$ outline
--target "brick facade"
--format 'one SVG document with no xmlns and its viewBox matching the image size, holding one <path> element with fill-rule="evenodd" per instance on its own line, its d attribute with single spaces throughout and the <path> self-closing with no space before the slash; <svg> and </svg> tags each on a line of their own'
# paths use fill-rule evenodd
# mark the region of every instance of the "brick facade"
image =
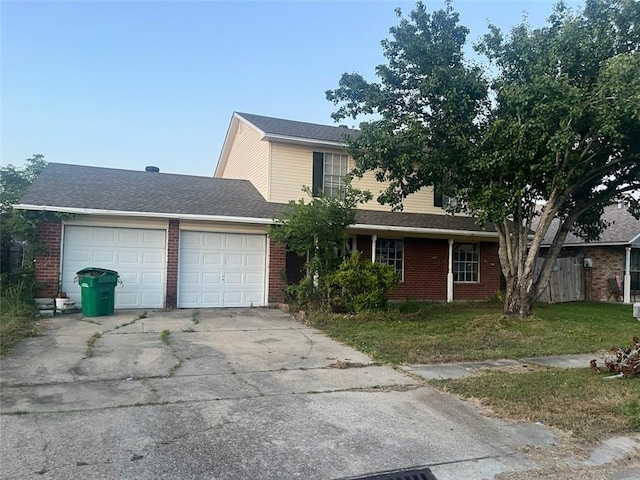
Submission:
<svg viewBox="0 0 640 480">
<path fill-rule="evenodd" d="M 625 261 L 625 257 L 626 253 L 624 247 L 588 247 L 581 249 L 585 258 L 591 258 L 593 261 L 593 269 L 585 274 L 585 298 L 596 301 L 600 300 L 607 301 L 610 292 L 608 278 L 615 278 L 617 274 L 622 281 L 624 277 Z M 591 295 L 589 298 L 589 291 L 591 291 Z"/>
<path fill-rule="evenodd" d="M 167 237 L 167 272 L 166 285 L 165 308 L 177 308 L 178 274 L 179 251 L 180 225 L 180 220 L 169 220 Z"/>
<path fill-rule="evenodd" d="M 284 288 L 286 285 L 286 246 L 277 243 L 270 239 L 268 239 L 269 245 L 269 263 L 268 272 L 269 278 L 268 303 L 284 302 L 285 297 L 284 292 Z"/>
<path fill-rule="evenodd" d="M 434 239 L 406 237 L 404 241 L 404 280 L 388 298 L 396 300 L 412 299 L 419 300 L 447 300 L 448 241 L 443 239 Z M 480 242 L 480 283 L 454 283 L 454 300 L 482 300 L 490 297 L 500 290 L 501 271 L 498 253 L 498 243 Z M 371 236 L 358 234 L 356 243 L 363 259 L 371 259 Z"/>
<path fill-rule="evenodd" d="M 45 249 L 42 253 L 35 256 L 35 279 L 38 287 L 37 294 L 40 297 L 55 297 L 59 291 L 61 250 L 62 224 L 58 221 L 49 221 L 39 223 L 37 227 L 38 237 L 40 243 Z"/>
<path fill-rule="evenodd" d="M 404 280 L 390 296 L 391 299 L 446 300 L 447 288 L 448 240 L 406 237 L 404 241 Z M 46 252 L 36 256 L 36 280 L 39 285 L 38 296 L 53 297 L 57 294 L 60 274 L 62 226 L 60 222 L 44 222 L 38 225 L 38 234 L 40 241 L 46 248 Z M 482 242 L 480 246 L 480 283 L 454 283 L 454 300 L 481 300 L 489 297 L 500 289 L 500 271 L 496 243 Z M 177 308 L 178 273 L 180 226 L 179 220 L 170 220 L 167 237 L 167 271 L 165 301 L 165 308 Z M 269 239 L 269 286 L 267 294 L 268 303 L 284 302 L 286 281 L 286 248 Z M 624 251 L 605 250 L 591 254 L 594 259 L 594 291 L 598 288 L 600 298 L 603 294 L 605 300 L 608 293 L 607 279 L 622 271 L 620 267 Z M 357 246 L 364 259 L 371 259 L 371 236 L 360 234 L 357 238 Z"/>
</svg>

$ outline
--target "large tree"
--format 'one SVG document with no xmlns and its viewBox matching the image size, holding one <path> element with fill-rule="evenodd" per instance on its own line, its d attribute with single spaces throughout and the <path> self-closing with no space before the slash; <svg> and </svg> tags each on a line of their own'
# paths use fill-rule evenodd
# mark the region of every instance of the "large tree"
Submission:
<svg viewBox="0 0 640 480">
<path fill-rule="evenodd" d="M 555 260 L 570 230 L 587 239 L 596 239 L 606 225 L 602 218 L 603 208 L 614 201 L 627 200 L 635 210 L 639 204 L 629 193 L 640 188 L 640 2 L 629 0 L 587 0 L 583 9 L 573 11 L 558 3 L 544 27 L 533 29 L 524 21 L 505 35 L 492 24 L 474 48 L 487 59 L 482 64 L 465 60 L 464 51 L 469 30 L 459 23 L 459 17 L 449 2 L 444 9 L 429 13 L 421 2 L 406 18 L 398 9 L 399 24 L 390 29 L 390 37 L 381 43 L 388 63 L 376 67 L 379 83 L 370 83 L 358 73 L 344 73 L 337 88 L 327 92 L 327 98 L 339 107 L 333 119 L 367 117 L 360 125 L 361 134 L 350 141 L 350 152 L 355 159 L 357 175 L 374 169 L 379 180 L 390 181 L 390 186 L 378 199 L 400 208 L 404 197 L 430 185 L 458 200 L 449 209 L 476 215 L 481 222 L 493 222 L 499 236 L 499 253 L 502 270 L 507 282 L 505 314 L 529 316 L 534 301 L 547 283 Z M 539 248 L 554 218 L 560 222 L 538 278 L 533 269 Z"/>
</svg>

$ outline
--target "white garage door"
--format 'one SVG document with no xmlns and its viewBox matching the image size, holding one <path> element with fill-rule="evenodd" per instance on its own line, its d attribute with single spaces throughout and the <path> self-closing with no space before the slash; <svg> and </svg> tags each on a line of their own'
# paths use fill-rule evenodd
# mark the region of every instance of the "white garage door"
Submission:
<svg viewBox="0 0 640 480">
<path fill-rule="evenodd" d="M 63 244 L 63 269 L 62 288 L 79 306 L 81 298 L 80 286 L 74 280 L 77 271 L 87 267 L 98 267 L 118 271 L 122 285 L 117 285 L 115 291 L 115 308 L 160 308 L 164 307 L 165 277 L 166 243 L 164 230 L 81 226 L 65 226 Z"/>
<path fill-rule="evenodd" d="M 179 306 L 184 308 L 201 307 L 224 307 L 261 306 L 265 305 L 265 277 L 266 235 L 210 233 L 182 231 L 180 235 L 180 250 L 178 300 Z"/>
</svg>

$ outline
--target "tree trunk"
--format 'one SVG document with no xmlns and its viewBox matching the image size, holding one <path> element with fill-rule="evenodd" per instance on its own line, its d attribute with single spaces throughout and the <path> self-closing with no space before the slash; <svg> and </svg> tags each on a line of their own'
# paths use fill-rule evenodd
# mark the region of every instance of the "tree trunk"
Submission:
<svg viewBox="0 0 640 480">
<path fill-rule="evenodd" d="M 526 286 L 528 282 L 524 279 L 516 277 L 513 277 L 507 280 L 506 295 L 504 309 L 504 314 L 510 316 L 526 317 L 531 314 L 533 303 L 535 299 L 531 292 L 531 288 L 527 288 Z"/>
</svg>

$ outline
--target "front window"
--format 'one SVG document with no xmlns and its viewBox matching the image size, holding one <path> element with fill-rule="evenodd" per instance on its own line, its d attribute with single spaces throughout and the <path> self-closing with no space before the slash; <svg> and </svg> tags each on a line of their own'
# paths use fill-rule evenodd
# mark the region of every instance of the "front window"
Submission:
<svg viewBox="0 0 640 480">
<path fill-rule="evenodd" d="M 393 239 L 379 238 L 376 242 L 376 262 L 383 264 L 388 265 L 393 267 L 397 275 L 403 278 L 403 239 Z"/>
<path fill-rule="evenodd" d="M 640 249 L 635 249 L 635 248 L 631 250 L 631 263 L 630 267 L 631 285 L 630 287 L 633 292 L 640 291 Z"/>
<path fill-rule="evenodd" d="M 326 196 L 331 197 L 339 197 L 344 195 L 345 189 L 345 178 L 347 174 L 348 164 L 348 156 L 346 155 L 333 153 L 324 153 L 323 176 L 323 191 Z"/>
<path fill-rule="evenodd" d="M 453 276 L 455 282 L 479 282 L 479 253 L 478 244 L 455 244 L 453 251 Z"/>
</svg>

